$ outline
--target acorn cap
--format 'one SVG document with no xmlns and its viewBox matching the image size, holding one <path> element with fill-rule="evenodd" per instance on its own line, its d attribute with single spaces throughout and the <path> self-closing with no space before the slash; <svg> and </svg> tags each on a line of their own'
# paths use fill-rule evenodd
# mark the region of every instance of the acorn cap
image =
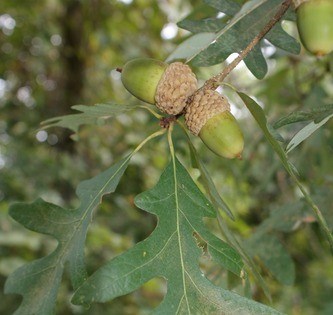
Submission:
<svg viewBox="0 0 333 315">
<path fill-rule="evenodd" d="M 208 120 L 216 115 L 225 111 L 230 111 L 230 105 L 225 97 L 224 97 L 217 92 L 212 90 L 208 90 L 204 92 L 200 91 L 194 96 L 193 100 L 186 108 L 185 118 L 185 122 L 188 128 L 194 135 L 198 135 L 203 126 L 205 125 Z"/>
<path fill-rule="evenodd" d="M 182 112 L 186 105 L 186 99 L 190 96 L 196 91 L 197 87 L 197 81 L 196 77 L 192 71 L 190 67 L 180 62 L 176 62 L 170 64 L 165 71 L 160 80 L 158 84 L 155 97 L 156 105 L 161 111 L 171 115 L 176 115 Z"/>
</svg>

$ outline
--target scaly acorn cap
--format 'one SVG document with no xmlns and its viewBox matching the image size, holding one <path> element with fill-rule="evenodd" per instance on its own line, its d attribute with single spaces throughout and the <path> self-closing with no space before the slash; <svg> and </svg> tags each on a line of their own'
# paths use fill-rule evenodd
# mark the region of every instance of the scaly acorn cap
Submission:
<svg viewBox="0 0 333 315">
<path fill-rule="evenodd" d="M 244 147 L 244 140 L 243 135 L 235 118 L 230 112 L 230 106 L 227 100 L 217 92 L 209 90 L 204 92 L 200 92 L 194 97 L 193 102 L 186 107 L 185 122 L 192 133 L 199 136 L 204 143 L 208 148 L 219 156 L 231 159 L 234 158 L 240 158 Z"/>
<path fill-rule="evenodd" d="M 225 111 L 230 111 L 230 105 L 226 98 L 225 98 L 217 92 L 212 90 L 208 90 L 204 92 L 201 91 L 195 95 L 192 102 L 186 107 L 185 118 L 185 122 L 188 128 L 193 134 L 197 136 L 202 128 L 210 118 L 216 115 Z"/>
<path fill-rule="evenodd" d="M 150 104 L 155 104 L 163 112 L 174 115 L 181 113 L 186 105 L 187 98 L 194 93 L 197 88 L 197 79 L 190 67 L 180 62 L 177 62 L 169 64 L 154 59 L 146 58 L 138 58 L 130 61 L 125 64 L 122 70 L 122 74 L 121 78 L 124 86 L 130 93 L 139 99 Z"/>
<path fill-rule="evenodd" d="M 176 115 L 182 112 L 186 105 L 186 101 L 188 97 L 192 95 L 197 89 L 197 81 L 196 77 L 189 66 L 184 64 L 180 62 L 174 62 L 169 65 L 162 76 L 158 84 L 155 97 L 156 105 L 161 111 L 171 115 Z"/>
</svg>

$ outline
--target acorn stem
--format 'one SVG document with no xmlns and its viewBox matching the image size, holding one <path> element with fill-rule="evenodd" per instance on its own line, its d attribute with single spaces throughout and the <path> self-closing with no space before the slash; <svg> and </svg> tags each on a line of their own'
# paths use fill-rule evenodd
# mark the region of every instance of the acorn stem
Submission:
<svg viewBox="0 0 333 315">
<path fill-rule="evenodd" d="M 145 105 L 140 105 L 139 107 L 144 109 L 148 111 L 156 118 L 160 120 L 160 119 L 164 117 L 160 115 L 155 111 L 151 108 Z"/>
<path fill-rule="evenodd" d="M 160 120 L 159 125 L 163 128 L 168 129 L 172 123 L 178 119 L 179 117 L 183 115 L 183 113 L 179 113 L 181 114 L 168 116 L 166 117 L 162 117 Z"/>
</svg>

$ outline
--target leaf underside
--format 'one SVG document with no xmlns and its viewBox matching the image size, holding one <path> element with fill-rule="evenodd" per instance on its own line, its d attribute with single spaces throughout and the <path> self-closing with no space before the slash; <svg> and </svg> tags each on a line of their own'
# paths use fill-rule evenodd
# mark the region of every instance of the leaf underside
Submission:
<svg viewBox="0 0 333 315">
<path fill-rule="evenodd" d="M 73 298 L 74 304 L 89 304 L 95 301 L 104 302 L 136 290 L 146 282 L 156 277 L 166 278 L 168 287 L 166 295 L 160 305 L 154 310 L 154 314 L 281 314 L 268 307 L 216 286 L 207 279 L 199 268 L 199 258 L 202 253 L 196 242 L 194 235 L 198 235 L 207 243 L 209 252 L 213 260 L 220 263 L 226 268 L 239 275 L 243 266 L 238 254 L 228 245 L 212 234 L 204 225 L 202 221 L 203 217 L 215 217 L 216 213 L 209 202 L 196 186 L 185 169 L 176 158 L 167 167 L 156 186 L 150 190 L 142 193 L 135 198 L 136 205 L 144 210 L 157 216 L 158 220 L 156 228 L 148 238 L 137 244 L 132 248 L 100 268 L 78 289 Z"/>
<path fill-rule="evenodd" d="M 77 133 L 81 125 L 88 124 L 100 125 L 104 124 L 107 119 L 131 110 L 135 108 L 133 105 L 123 105 L 112 103 L 106 104 L 96 104 L 92 106 L 82 105 L 75 105 L 70 108 L 82 112 L 80 113 L 73 114 L 56 117 L 51 118 L 41 123 L 43 129 L 54 127 L 58 127 L 67 128 Z"/>
<path fill-rule="evenodd" d="M 317 130 L 329 121 L 333 116 L 333 114 L 332 114 L 327 117 L 326 117 L 321 121 L 317 123 L 313 122 L 310 123 L 300 130 L 291 140 L 288 144 L 286 149 L 288 154 L 289 153 L 294 149 L 301 143 L 309 137 Z"/>
</svg>

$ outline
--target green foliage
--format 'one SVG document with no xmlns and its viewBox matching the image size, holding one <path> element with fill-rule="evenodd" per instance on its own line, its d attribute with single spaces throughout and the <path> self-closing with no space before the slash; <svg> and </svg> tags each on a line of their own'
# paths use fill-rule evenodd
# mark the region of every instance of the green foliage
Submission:
<svg viewBox="0 0 333 315">
<path fill-rule="evenodd" d="M 113 70 L 132 58 L 143 57 L 172 60 L 184 59 L 194 65 L 200 84 L 221 70 L 221 64 L 232 54 L 241 52 L 276 13 L 282 2 L 275 0 L 205 0 L 192 9 L 196 1 L 165 2 L 147 1 L 97 1 L 38 2 L 29 0 L 24 7 L 17 2 L 1 2 L 0 9 L 17 21 L 12 33 L 1 23 L 0 49 L 4 53 L 0 65 L 0 169 L 0 282 L 6 294 L 0 294 L 0 313 L 31 314 L 215 314 L 281 314 L 267 305 L 267 299 L 274 308 L 292 315 L 330 314 L 332 309 L 332 266 L 328 243 L 333 250 L 332 173 L 332 56 L 316 59 L 299 52 L 295 24 L 278 23 L 265 37 L 272 45 L 263 40 L 245 59 L 246 67 L 258 78 L 268 77 L 258 83 L 243 66 L 231 72 L 220 91 L 228 97 L 244 134 L 246 145 L 241 162 L 218 159 L 196 138 L 189 135 L 180 118 L 170 126 L 167 145 L 165 138 L 146 145 L 148 141 L 166 133 L 165 128 L 155 132 L 161 115 L 154 108 L 132 100 L 120 83 L 119 73 Z M 190 37 L 180 29 L 173 40 L 163 39 L 163 29 L 172 28 L 180 17 L 187 15 L 177 26 L 191 32 Z M 281 20 L 295 21 L 295 13 L 290 9 Z M 78 141 L 72 142 L 68 134 L 55 127 L 68 128 Z M 78 113 L 68 112 L 72 104 L 93 104 L 99 102 L 95 106 L 76 105 L 71 107 Z M 44 119 L 37 137 L 31 132 Z M 268 55 L 264 48 L 268 47 L 274 52 Z"/>
<path fill-rule="evenodd" d="M 292 204 L 283 206 L 272 210 L 268 218 L 263 221 L 257 228 L 255 232 L 247 239 L 245 243 L 253 258 L 259 257 L 266 268 L 281 284 L 288 285 L 292 285 L 295 280 L 295 265 L 289 253 L 279 239 L 279 232 L 291 233 L 293 231 L 298 228 L 298 226 L 304 222 L 309 215 L 305 209 L 305 204 L 301 200 Z"/>
<path fill-rule="evenodd" d="M 53 127 L 59 127 L 68 128 L 77 133 L 81 125 L 91 124 L 100 125 L 105 124 L 105 121 L 110 118 L 130 110 L 133 110 L 134 107 L 130 105 L 125 105 L 115 104 L 109 103 L 111 104 L 95 104 L 94 106 L 78 105 L 72 106 L 71 108 L 78 111 L 82 112 L 82 113 L 51 118 L 43 122 L 42 123 L 42 127 L 45 129 Z"/>
<path fill-rule="evenodd" d="M 80 286 L 87 277 L 84 261 L 84 245 L 87 231 L 93 212 L 101 201 L 103 194 L 114 192 L 129 162 L 131 155 L 116 164 L 106 171 L 89 180 L 80 183 L 77 189 L 77 194 L 80 199 L 81 205 L 78 209 L 74 210 L 64 209 L 39 199 L 30 204 L 21 203 L 12 205 L 10 209 L 10 215 L 27 228 L 37 232 L 50 235 L 57 239 L 58 243 L 57 247 L 50 255 L 22 267 L 16 271 L 8 278 L 5 288 L 5 293 L 15 293 L 23 295 L 23 301 L 20 307 L 14 314 L 49 314 L 53 313 L 56 301 L 57 294 L 64 270 L 64 266 L 68 262 L 69 270 L 72 283 L 74 288 Z"/>
<path fill-rule="evenodd" d="M 286 170 L 291 174 L 292 170 L 287 157 L 281 145 L 276 141 L 274 136 L 270 132 L 271 127 L 269 127 L 265 114 L 261 107 L 250 97 L 244 93 L 238 92 L 238 94 L 241 98 L 255 119 L 259 126 L 263 132 L 266 138 L 274 150 L 278 155 Z"/>
<path fill-rule="evenodd" d="M 253 257 L 258 256 L 262 262 L 272 275 L 282 284 L 287 285 L 291 285 L 294 283 L 295 275 L 295 267 L 292 259 L 281 243 L 279 241 L 275 235 L 255 233 L 246 243 L 250 252 Z"/>
<path fill-rule="evenodd" d="M 231 247 L 214 236 L 203 226 L 202 217 L 216 217 L 216 213 L 208 201 L 198 189 L 176 157 L 167 167 L 156 186 L 152 189 L 137 196 L 135 202 L 137 206 L 158 216 L 157 227 L 149 237 L 96 271 L 75 294 L 73 303 L 90 303 L 95 301 L 104 302 L 115 297 L 129 293 L 154 277 L 164 277 L 168 283 L 168 289 L 163 301 L 154 312 L 159 314 L 190 313 L 207 312 L 211 314 L 225 312 L 232 314 L 234 310 L 251 309 L 251 313 L 256 314 L 270 311 L 257 304 L 247 301 L 211 284 L 204 276 L 199 268 L 198 261 L 201 252 L 196 243 L 195 235 L 199 235 L 207 245 L 209 253 L 214 261 L 218 262 L 239 276 L 243 267 L 239 256 Z"/>
<path fill-rule="evenodd" d="M 324 118 L 319 122 L 318 123 L 312 122 L 300 130 L 292 139 L 288 145 L 286 149 L 288 153 L 295 149 L 299 144 L 305 140 L 314 133 L 318 129 L 329 121 L 329 119 L 333 117 L 333 114 L 330 115 Z"/>
<path fill-rule="evenodd" d="M 209 66 L 221 63 L 232 53 L 242 51 L 272 18 L 280 7 L 282 1 L 276 0 L 263 0 L 249 2 L 240 10 L 240 6 L 236 3 L 229 1 L 206 1 L 206 2 L 226 14 L 234 17 L 226 25 L 222 23 L 220 31 L 216 31 L 216 23 L 221 24 L 217 18 L 214 23 L 209 23 L 214 26 L 210 28 L 205 27 L 204 32 L 216 32 L 213 34 L 209 33 L 199 34 L 194 38 L 189 38 L 190 44 L 186 41 L 181 44 L 177 54 L 172 55 L 173 58 L 183 58 L 185 57 L 197 66 Z M 282 29 L 281 25 L 278 24 L 267 34 L 266 39 L 278 47 L 292 53 L 299 53 L 300 47 L 296 40 Z M 257 78 L 261 79 L 267 74 L 267 65 L 259 46 L 256 46 L 252 52 L 243 60 L 249 69 Z M 202 21 L 195 23 L 191 20 L 190 24 L 186 19 L 178 25 L 194 33 L 202 32 Z M 193 54 L 193 49 L 187 50 L 188 54 L 186 56 L 185 52 L 188 46 L 195 46 L 195 54 Z"/>
<path fill-rule="evenodd" d="M 313 121 L 314 123 L 318 123 L 322 121 L 324 119 L 330 116 L 333 112 L 333 105 L 322 105 L 324 106 L 319 106 L 315 108 L 310 111 L 298 111 L 290 113 L 288 116 L 280 118 L 279 120 L 274 123 L 274 128 L 277 129 L 283 126 L 294 123 L 308 121 Z"/>
<path fill-rule="evenodd" d="M 238 92 L 238 94 L 242 99 L 262 130 L 266 138 L 274 150 L 278 155 L 284 167 L 296 184 L 300 189 L 305 199 L 312 208 L 324 233 L 325 233 L 333 254 L 333 236 L 327 223 L 319 208 L 315 204 L 306 190 L 297 178 L 298 173 L 296 168 L 289 162 L 286 154 L 281 146 L 274 138 L 271 134 L 267 126 L 267 121 L 264 113 L 260 106 L 252 99 L 250 97 L 243 93 Z M 314 128 L 311 125 L 307 130 L 302 132 L 299 136 L 297 140 L 297 134 L 296 139 L 293 145 L 294 146 L 303 141 L 313 133 L 313 129 L 318 129 L 322 125 L 330 119 L 332 115 L 330 115 L 322 121 L 319 127 L 315 126 Z"/>
<path fill-rule="evenodd" d="M 222 198 L 216 188 L 214 183 L 211 178 L 203 162 L 199 158 L 195 148 L 189 137 L 187 133 L 186 134 L 189 141 L 188 142 L 192 159 L 192 166 L 195 168 L 199 169 L 201 176 L 203 182 L 207 192 L 208 193 L 212 203 L 217 209 L 221 209 L 232 219 L 234 219 L 234 217 L 231 210 L 227 204 Z"/>
</svg>

